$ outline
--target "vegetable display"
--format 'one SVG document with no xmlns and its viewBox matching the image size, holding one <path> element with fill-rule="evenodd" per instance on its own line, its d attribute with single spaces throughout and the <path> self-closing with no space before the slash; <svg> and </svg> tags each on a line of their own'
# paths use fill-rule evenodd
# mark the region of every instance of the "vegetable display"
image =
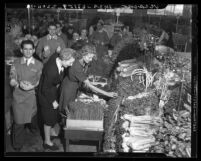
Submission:
<svg viewBox="0 0 201 161">
<path fill-rule="evenodd" d="M 125 132 L 122 136 L 123 143 L 122 144 L 123 151 L 126 152 L 132 151 L 133 152 L 148 152 L 150 147 L 154 145 L 155 145 L 155 139 L 154 134 L 156 133 L 156 129 L 160 126 L 161 122 L 159 117 L 152 117 L 148 115 L 139 116 L 135 116 L 130 114 L 126 114 L 122 116 L 122 119 L 126 121 L 122 124 L 122 128 L 126 131 Z"/>
<path fill-rule="evenodd" d="M 162 117 L 163 121 L 163 126 L 161 126 L 155 134 L 156 141 L 156 145 L 150 148 L 150 152 L 160 153 L 164 153 L 168 156 L 173 157 L 184 157 L 186 158 L 191 157 L 191 115 L 189 111 L 184 110 L 180 111 L 176 111 L 174 108 L 173 111 L 172 115 L 167 115 L 166 117 Z"/>
<path fill-rule="evenodd" d="M 188 82 L 183 75 L 188 71 L 183 66 L 190 66 L 184 63 L 181 65 L 182 62 L 177 62 L 181 59 L 175 60 L 177 59 L 172 60 L 167 56 L 164 62 L 160 61 L 159 66 L 152 66 L 151 71 L 149 71 L 143 63 L 136 59 L 131 59 L 118 62 L 118 66 L 116 70 L 118 74 L 115 79 L 111 82 L 110 87 L 118 93 L 118 98 L 112 99 L 108 102 L 108 108 L 105 117 L 105 126 L 104 149 L 105 152 L 134 152 L 157 153 L 163 153 L 171 157 L 191 157 L 191 119 L 189 111 L 178 111 L 181 84 Z"/>
<path fill-rule="evenodd" d="M 93 97 L 85 95 L 86 94 L 81 94 L 75 102 L 71 102 L 70 104 L 69 111 L 70 112 L 69 117 L 70 119 L 85 120 L 102 120 L 103 118 L 104 109 L 108 108 L 106 103 L 105 100 L 101 99 L 99 99 L 99 97 L 95 95 L 93 95 Z"/>
<path fill-rule="evenodd" d="M 116 151 L 115 146 L 116 141 L 115 132 L 115 127 L 117 119 L 118 116 L 117 116 L 119 109 L 121 105 L 122 99 L 122 97 L 117 97 L 119 98 L 114 98 L 108 101 L 108 108 L 109 109 L 105 110 L 104 117 L 104 129 L 105 133 L 104 136 L 103 151 L 106 152 L 114 152 Z"/>
<path fill-rule="evenodd" d="M 104 140 L 105 140 L 104 147 L 105 151 L 110 151 L 108 150 L 124 152 L 123 151 L 121 144 L 123 141 L 122 135 L 124 134 L 124 130 L 121 128 L 123 123 L 123 121 L 119 118 L 123 115 L 125 114 L 142 115 L 148 114 L 153 115 L 157 115 L 158 103 L 158 98 L 155 94 L 155 93 L 151 88 L 147 86 L 147 92 L 146 89 L 146 85 L 145 87 L 146 82 L 145 82 L 144 86 L 142 80 L 140 83 L 139 75 L 133 74 L 132 79 L 129 77 L 123 77 L 119 76 L 118 79 L 111 83 L 115 84 L 112 86 L 116 92 L 117 92 L 119 97 L 115 99 L 111 99 L 108 103 L 108 111 L 106 116 L 105 114 L 106 120 L 109 120 L 113 121 L 113 126 L 109 126 L 111 124 L 106 121 L 105 132 L 106 132 Z M 125 64 L 129 64 L 128 67 L 129 69 L 131 65 L 135 66 L 134 64 L 135 60 L 124 60 L 126 61 L 119 62 L 120 67 L 123 66 L 127 67 L 126 66 Z M 112 130 L 108 130 L 108 126 L 112 128 Z M 113 117 L 115 114 L 115 118 Z M 133 146 L 135 146 L 134 143 Z"/>
</svg>

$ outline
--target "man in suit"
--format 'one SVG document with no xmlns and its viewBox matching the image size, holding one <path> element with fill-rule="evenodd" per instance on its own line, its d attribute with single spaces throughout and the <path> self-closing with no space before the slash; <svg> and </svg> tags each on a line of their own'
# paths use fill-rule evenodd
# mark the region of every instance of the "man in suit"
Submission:
<svg viewBox="0 0 201 161">
<path fill-rule="evenodd" d="M 50 136 L 51 129 L 58 123 L 58 119 L 59 113 L 58 109 L 59 103 L 58 105 L 59 93 L 59 87 L 62 81 L 64 76 L 63 72 L 64 68 L 66 68 L 72 65 L 75 59 L 75 52 L 74 50 L 69 48 L 65 48 L 58 54 L 53 54 L 48 61 L 44 66 L 41 77 L 38 90 L 38 97 L 41 113 L 42 118 L 44 126 L 44 135 L 45 140 L 43 145 L 44 149 L 57 150 L 58 150 L 58 147 L 51 141 Z"/>
</svg>

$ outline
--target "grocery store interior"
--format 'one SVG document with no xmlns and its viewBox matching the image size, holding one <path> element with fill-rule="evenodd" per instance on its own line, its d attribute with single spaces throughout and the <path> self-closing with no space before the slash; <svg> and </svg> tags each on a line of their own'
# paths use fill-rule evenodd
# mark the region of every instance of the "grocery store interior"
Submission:
<svg viewBox="0 0 201 161">
<path fill-rule="evenodd" d="M 192 142 L 191 118 L 192 72 L 191 58 L 192 54 L 192 13 L 195 8 L 190 4 L 169 4 L 159 9 L 133 9 L 126 7 L 107 9 L 74 9 L 34 5 L 28 4 L 17 7 L 6 3 L 5 12 L 5 112 L 4 134 L 5 142 L 4 151 L 6 155 L 25 152 L 101 152 L 113 154 L 117 153 L 164 154 L 164 157 L 181 158 L 189 158 L 193 156 L 191 152 Z M 42 78 L 45 78 L 46 68 L 50 68 L 50 61 L 53 55 L 58 54 L 58 59 L 62 61 L 60 56 L 66 48 L 74 53 L 81 53 L 85 50 L 89 53 L 87 45 L 95 49 L 96 59 L 90 60 L 90 63 L 86 62 L 83 55 L 81 59 L 75 58 L 75 63 L 84 60 L 85 65 L 81 64 L 76 68 L 76 63 L 63 70 L 66 71 L 59 87 L 54 89 L 70 90 L 60 85 L 65 83 L 65 77 L 71 78 L 70 74 L 74 75 L 79 82 L 75 99 L 68 103 L 68 113 L 63 113 L 57 109 L 60 119 L 51 128 L 50 134 L 51 144 L 47 144 L 45 124 L 42 120 L 49 116 L 40 113 L 43 108 L 38 97 L 39 85 L 45 86 Z M 22 84 L 25 79 L 32 81 L 35 77 L 34 70 L 39 73 L 36 80 L 40 83 L 30 90 L 23 89 Z M 26 66 L 20 62 L 28 52 L 35 62 Z M 32 108 L 34 101 L 35 111 L 28 120 L 36 119 L 36 127 L 32 128 L 32 121 L 24 121 Z M 61 97 L 66 101 L 68 97 L 58 92 L 58 107 L 60 107 Z M 31 44 L 29 40 L 33 43 L 33 48 L 28 51 L 25 47 Z M 23 130 L 23 136 L 17 148 L 18 138 Z M 51 34 L 55 34 L 56 38 L 48 39 Z M 41 64 L 41 69 L 37 66 L 36 62 Z M 77 75 L 79 67 L 83 68 Z M 48 96 L 47 102 L 53 99 Z M 87 65 L 87 72 L 83 71 Z M 48 55 L 48 51 L 54 53 Z M 55 106 L 51 104 L 49 108 Z"/>
</svg>

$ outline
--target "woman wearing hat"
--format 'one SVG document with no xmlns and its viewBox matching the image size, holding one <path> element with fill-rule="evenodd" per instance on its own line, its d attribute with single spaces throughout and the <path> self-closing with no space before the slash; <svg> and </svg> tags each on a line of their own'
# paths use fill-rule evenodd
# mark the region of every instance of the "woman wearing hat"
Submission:
<svg viewBox="0 0 201 161">
<path fill-rule="evenodd" d="M 86 71 L 87 73 L 88 64 L 94 59 L 92 58 L 96 58 L 96 50 L 94 46 L 90 45 L 85 45 L 82 49 L 77 52 L 78 56 L 78 58 L 69 70 L 68 73 L 68 74 L 64 79 L 62 83 L 61 89 L 60 104 L 59 102 L 60 108 L 60 110 L 63 111 L 65 110 L 67 113 L 69 103 L 75 100 L 77 96 L 78 91 L 81 86 L 81 85 L 83 82 L 85 86 L 90 88 L 92 91 L 103 94 L 104 95 L 109 97 L 113 97 L 117 96 L 117 94 L 113 92 L 107 92 L 100 89 L 96 87 L 91 84 L 87 77 L 88 77 Z"/>
<path fill-rule="evenodd" d="M 41 113 L 42 118 L 44 126 L 44 132 L 45 138 L 43 146 L 44 146 L 44 149 L 57 150 L 59 148 L 55 145 L 53 143 L 50 139 L 50 133 L 51 129 L 55 126 L 58 121 L 58 113 L 59 99 L 58 101 L 59 95 L 59 87 L 63 79 L 64 74 L 63 69 L 73 65 L 75 58 L 75 51 L 72 49 L 68 48 L 64 48 L 59 54 L 53 54 L 44 66 L 41 77 L 38 90 L 38 97 Z"/>
</svg>

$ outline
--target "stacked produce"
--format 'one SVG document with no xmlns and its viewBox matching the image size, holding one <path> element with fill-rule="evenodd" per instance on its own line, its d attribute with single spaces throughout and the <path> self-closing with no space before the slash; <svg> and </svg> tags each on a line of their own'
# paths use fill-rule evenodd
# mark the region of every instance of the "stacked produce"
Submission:
<svg viewBox="0 0 201 161">
<path fill-rule="evenodd" d="M 102 120 L 103 118 L 104 109 L 107 108 L 106 101 L 102 99 L 95 95 L 93 95 L 93 97 L 85 95 L 86 94 L 81 94 L 75 102 L 71 102 L 70 105 L 69 110 L 70 114 L 69 117 L 70 119 L 87 120 Z"/>
<path fill-rule="evenodd" d="M 153 74 L 147 70 L 144 66 L 142 62 L 136 62 L 136 59 L 132 59 L 130 60 L 126 60 L 118 63 L 119 65 L 119 66 L 117 69 L 117 71 L 121 72 L 119 74 L 120 78 L 119 76 L 119 85 L 120 93 L 121 93 L 124 94 L 129 92 L 129 91 L 133 91 L 127 96 L 133 96 L 142 92 L 145 90 L 146 91 L 150 89 L 151 89 L 154 78 L 156 74 Z M 125 88 L 127 91 L 127 92 L 124 90 Z M 123 89 L 123 93 L 122 92 Z M 129 89 L 130 87 L 130 90 Z"/>
<path fill-rule="evenodd" d="M 118 63 L 119 65 L 118 69 L 117 69 L 120 73 L 118 79 L 114 82 L 116 85 L 115 90 L 118 94 L 120 103 L 116 100 L 118 99 L 113 99 L 108 102 L 109 108 L 108 107 L 109 111 L 108 110 L 109 115 L 107 119 L 110 120 L 115 120 L 113 121 L 112 134 L 110 131 L 107 136 L 106 134 L 105 141 L 105 148 L 108 149 L 120 152 L 124 152 L 122 145 L 123 140 L 122 135 L 124 136 L 125 131 L 126 130 L 122 128 L 123 120 L 119 118 L 125 114 L 132 114 L 137 116 L 146 115 L 144 114 L 154 115 L 152 116 L 157 115 L 158 109 L 158 98 L 155 94 L 155 92 L 151 89 L 151 85 L 147 86 L 147 90 L 146 87 L 146 82 L 150 81 L 149 80 L 145 80 L 151 76 L 153 77 L 145 68 L 138 72 L 134 73 L 132 72 L 136 70 L 140 70 L 138 68 L 143 65 L 141 62 L 137 63 L 135 59 L 131 59 L 133 60 L 126 60 Z M 111 119 L 114 117 L 111 117 L 115 115 L 114 119 Z M 141 81 L 140 77 L 143 77 Z M 115 110 L 110 110 L 112 109 L 117 109 Z M 153 140 L 153 135 L 152 137 L 152 142 Z M 131 80 L 131 76 L 132 74 L 132 78 Z M 122 101 L 120 101 L 121 99 L 122 97 Z M 127 75 L 124 74 L 126 73 Z M 126 76 L 124 77 L 121 76 Z"/>
<path fill-rule="evenodd" d="M 156 52 L 156 58 L 160 61 L 161 65 L 159 69 L 161 73 L 162 71 L 162 74 L 164 70 L 168 69 L 175 73 L 179 75 L 180 78 L 184 77 L 185 82 L 190 84 L 191 80 L 191 57 L 189 56 L 185 56 L 185 53 L 169 52 L 164 55 L 160 55 L 162 54 Z"/>
<path fill-rule="evenodd" d="M 169 115 L 165 117 L 162 117 L 163 121 L 163 126 L 161 126 L 155 134 L 156 141 L 156 145 L 151 147 L 150 152 L 160 153 L 164 153 L 168 156 L 175 157 L 191 157 L 191 113 L 185 110 L 179 111 L 173 110 L 173 115 Z"/>
<path fill-rule="evenodd" d="M 116 128 L 116 132 L 118 143 L 117 141 L 116 149 L 117 147 L 118 151 L 125 152 L 128 150 L 128 147 L 125 146 L 125 142 L 127 142 L 124 138 L 129 139 L 126 137 L 130 137 L 130 133 L 128 133 L 128 130 L 125 130 L 124 125 L 127 124 L 124 118 L 124 116 L 132 115 L 133 118 L 147 118 L 154 119 L 151 121 L 154 121 L 155 117 L 157 117 L 159 113 L 158 108 L 158 104 L 159 100 L 154 91 L 152 90 L 148 90 L 150 91 L 139 93 L 133 96 L 133 95 L 126 98 L 123 103 L 123 106 L 120 112 L 119 113 L 118 125 Z M 149 133 L 150 129 L 147 129 L 147 138 L 151 139 L 154 143 L 153 138 L 152 133 Z M 135 128 L 132 133 L 134 135 L 138 135 L 139 134 L 138 131 L 137 132 Z M 141 125 L 137 125 L 141 123 L 140 122 L 135 125 L 143 127 L 145 124 L 142 120 Z M 142 139 L 138 138 L 139 142 L 141 141 L 143 142 L 145 138 L 140 138 Z M 136 150 L 137 148 L 136 146 L 134 149 Z M 131 138 L 130 142 L 132 140 Z M 132 149 L 132 148 L 130 149 L 131 151 Z M 150 124 L 152 123 L 147 123 Z M 152 130 L 154 129 L 153 127 Z M 141 133 L 143 130 L 142 128 L 142 130 Z"/>
<path fill-rule="evenodd" d="M 156 129 L 158 129 L 161 123 L 160 120 L 160 118 L 154 117 L 147 115 L 139 116 L 135 116 L 131 114 L 125 114 L 120 118 L 126 121 L 122 124 L 122 128 L 126 131 L 125 132 L 122 136 L 122 140 L 123 140 L 122 144 L 123 152 L 148 152 L 150 147 L 154 145 L 155 145 L 155 139 L 154 134 L 156 133 Z"/>
<path fill-rule="evenodd" d="M 158 146 L 153 146 L 153 149 L 149 152 L 157 152 L 164 153 L 172 157 L 190 157 L 191 145 L 191 123 L 190 112 L 186 111 L 178 111 L 174 110 L 177 109 L 180 97 L 180 89 L 182 83 L 187 83 L 189 80 L 184 77 L 184 73 L 190 72 L 189 60 L 180 57 L 179 58 L 177 54 L 173 55 L 166 56 L 162 63 L 163 65 L 157 73 L 156 80 L 154 84 L 160 97 L 160 101 L 159 105 L 160 109 L 162 109 L 161 113 L 161 117 L 163 120 L 163 126 L 160 128 L 155 136 L 157 141 Z M 187 70 L 183 68 L 187 66 Z"/>
<path fill-rule="evenodd" d="M 121 110 L 119 115 L 122 116 L 118 121 L 119 125 L 116 129 L 116 139 L 119 144 L 115 146 L 119 151 L 124 152 L 157 152 L 164 153 L 170 156 L 181 157 L 186 157 L 190 156 L 190 137 L 191 133 L 190 126 L 191 126 L 190 119 L 190 113 L 186 111 L 187 112 L 178 112 L 174 109 L 178 101 L 178 99 L 175 103 L 175 98 L 179 99 L 178 98 L 179 87 L 175 87 L 175 84 L 181 80 L 178 75 L 166 69 L 166 71 L 160 79 L 156 79 L 155 84 L 156 92 L 160 91 L 159 100 L 154 91 L 141 93 L 134 96 L 130 96 L 123 102 L 124 108 Z M 159 116 L 158 106 L 160 106 L 166 110 L 166 115 L 160 114 Z M 141 117 L 142 118 L 148 117 L 152 123 L 143 119 L 137 122 L 136 120 Z M 135 108 L 137 107 L 136 104 L 140 104 L 139 113 Z M 132 121 L 128 121 L 128 117 L 131 120 L 135 120 L 136 122 L 132 124 Z M 171 108 L 172 113 L 168 111 L 168 107 Z M 150 107 L 154 109 L 153 112 L 150 112 Z M 151 104 L 146 105 L 145 102 L 149 102 Z M 151 124 L 155 126 L 147 126 L 146 124 L 150 125 Z M 165 139 L 164 142 L 159 139 Z M 181 147 L 179 151 L 178 149 L 179 145 Z M 149 98 L 151 96 L 156 99 Z M 153 122 L 156 118 L 155 124 Z M 123 117 L 124 121 L 121 120 Z M 126 115 L 127 121 L 125 118 Z M 175 138 L 179 138 L 176 140 Z"/>
<path fill-rule="evenodd" d="M 127 97 L 129 96 L 133 96 L 140 93 L 144 91 L 145 87 L 144 87 L 143 83 L 139 83 L 139 76 L 134 76 L 132 81 L 130 77 L 124 77 L 126 78 L 120 77 L 119 77 L 118 81 L 119 83 L 117 85 L 117 91 L 119 96 L 123 96 Z"/>
<path fill-rule="evenodd" d="M 152 68 L 149 72 L 143 63 L 138 61 L 138 59 L 133 59 L 117 62 L 118 66 L 116 69 L 118 76 L 112 83 L 111 86 L 118 94 L 118 98 L 112 99 L 108 102 L 109 108 L 105 120 L 107 120 L 105 124 L 105 141 L 104 145 L 105 151 L 130 152 L 139 152 L 164 153 L 172 157 L 191 157 L 191 121 L 190 112 L 186 111 L 176 111 L 179 101 L 181 84 L 190 82 L 191 81 L 184 76 L 191 72 L 189 59 L 179 57 L 174 53 L 168 53 L 162 56 L 158 67 Z"/>
<path fill-rule="evenodd" d="M 117 71 L 121 72 L 123 74 L 121 75 L 120 73 L 120 76 L 126 77 L 128 75 L 132 75 L 130 74 L 132 73 L 134 69 L 136 69 L 141 65 L 139 61 L 138 63 L 136 59 L 128 59 L 130 60 L 126 60 L 119 62 L 118 63 Z M 127 75 L 125 76 L 122 75 Z"/>
<path fill-rule="evenodd" d="M 124 107 L 124 112 L 123 110 L 122 114 L 125 113 L 125 114 L 127 113 L 132 114 L 136 116 L 149 115 L 153 116 L 157 116 L 158 114 L 158 106 L 159 100 L 155 93 L 156 92 L 150 91 L 148 92 L 146 92 L 140 93 L 134 96 L 131 96 L 127 97 L 123 103 Z"/>
<path fill-rule="evenodd" d="M 125 97 L 137 94 L 143 92 L 144 88 L 144 87 L 143 83 L 139 81 L 140 77 L 139 75 L 134 75 L 132 78 L 132 80 L 130 76 L 134 73 L 132 73 L 135 69 L 139 68 L 139 64 L 142 65 L 139 63 L 137 63 L 135 59 L 131 59 L 133 60 L 128 60 L 122 61 L 118 63 L 120 65 L 117 68 L 118 73 L 119 71 L 119 76 L 116 82 L 114 82 L 116 85 L 116 89 L 118 93 L 119 96 L 123 96 Z"/>
<path fill-rule="evenodd" d="M 189 84 L 189 88 L 191 88 L 191 61 L 189 57 L 182 56 L 186 53 L 178 54 L 180 53 L 170 53 L 172 52 L 164 54 L 160 60 L 159 58 L 160 64 L 157 70 L 156 80 L 154 84 L 155 84 L 156 88 L 161 100 L 159 106 L 163 108 L 163 110 L 166 110 L 166 113 L 171 113 L 173 108 L 177 109 L 180 104 L 178 103 L 182 101 L 181 99 L 181 95 L 182 93 L 180 92 L 183 85 L 181 84 Z"/>
</svg>

